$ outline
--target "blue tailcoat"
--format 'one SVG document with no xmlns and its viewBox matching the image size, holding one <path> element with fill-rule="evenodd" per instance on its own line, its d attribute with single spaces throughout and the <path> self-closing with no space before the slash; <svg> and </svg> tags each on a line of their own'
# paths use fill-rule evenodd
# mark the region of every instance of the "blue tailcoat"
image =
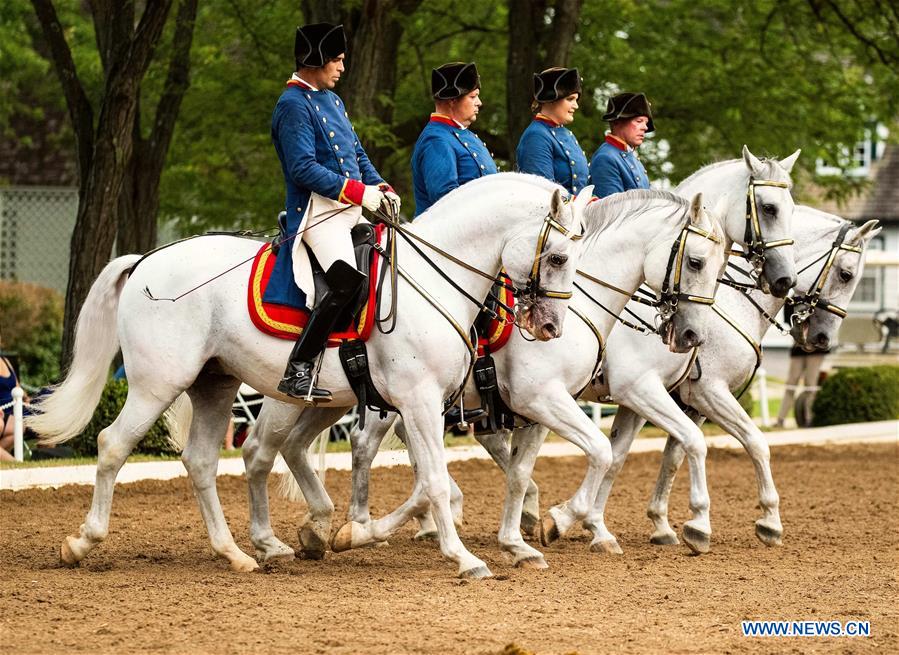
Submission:
<svg viewBox="0 0 899 655">
<path fill-rule="evenodd" d="M 474 179 L 497 172 L 497 168 L 490 153 L 474 132 L 457 126 L 441 116 L 430 119 L 415 144 L 411 160 L 416 211 L 415 216 L 419 215 L 452 190 Z"/>
<path fill-rule="evenodd" d="M 364 151 L 349 119 L 342 100 L 330 90 L 317 91 L 290 83 L 278 100 L 272 116 L 271 135 L 281 165 L 286 187 L 286 228 L 288 237 L 297 232 L 312 191 L 334 200 L 342 199 L 341 195 L 348 180 L 356 180 L 368 185 L 376 185 L 384 182 Z M 292 268 L 292 240 L 282 243 L 263 301 L 304 308 L 305 299 L 295 283 Z"/>
<path fill-rule="evenodd" d="M 520 172 L 538 175 L 553 181 L 565 187 L 570 193 L 575 194 L 581 189 L 590 184 L 590 173 L 585 153 L 570 130 L 562 126 L 552 125 L 540 119 L 534 119 L 523 133 L 516 150 L 517 165 Z"/>
<path fill-rule="evenodd" d="M 634 189 L 650 189 L 648 177 L 645 169 L 633 150 L 623 150 L 616 144 L 611 143 L 608 138 L 593 155 L 590 166 L 591 179 L 594 186 L 594 196 L 601 198 L 616 193 Z"/>
</svg>

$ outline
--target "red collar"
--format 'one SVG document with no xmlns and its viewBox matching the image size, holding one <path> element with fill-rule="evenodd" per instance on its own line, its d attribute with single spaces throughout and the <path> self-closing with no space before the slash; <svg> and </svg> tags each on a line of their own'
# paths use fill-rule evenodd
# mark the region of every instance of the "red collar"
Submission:
<svg viewBox="0 0 899 655">
<path fill-rule="evenodd" d="M 291 79 L 286 82 L 287 86 L 298 86 L 300 89 L 314 91 L 317 90 L 309 84 L 301 80 Z"/>
<path fill-rule="evenodd" d="M 627 152 L 628 148 L 627 144 L 623 141 L 616 137 L 611 134 L 607 134 L 605 137 L 605 142 L 623 151 Z"/>
<path fill-rule="evenodd" d="M 429 122 L 433 122 L 445 124 L 458 129 L 463 129 L 455 120 L 448 116 L 442 114 L 436 113 L 431 113 L 430 117 Z"/>
<path fill-rule="evenodd" d="M 541 122 L 551 127 L 557 128 L 562 126 L 551 119 L 540 113 L 538 113 L 533 120 Z"/>
</svg>

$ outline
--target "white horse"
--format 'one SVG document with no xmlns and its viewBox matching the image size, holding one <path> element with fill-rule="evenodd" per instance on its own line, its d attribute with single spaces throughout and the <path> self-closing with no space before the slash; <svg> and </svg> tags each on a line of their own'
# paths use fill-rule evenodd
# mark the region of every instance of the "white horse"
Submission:
<svg viewBox="0 0 899 655">
<path fill-rule="evenodd" d="M 697 310 L 701 303 L 687 300 L 712 297 L 725 257 L 724 234 L 717 220 L 702 209 L 699 194 L 691 203 L 665 191 L 630 191 L 589 205 L 584 215 L 587 222 L 609 223 L 608 215 L 618 217 L 605 229 L 585 241 L 572 309 L 576 316 L 567 322 L 565 335 L 549 344 L 537 344 L 514 333 L 506 346 L 493 354 L 501 395 L 512 411 L 549 427 L 587 453 L 588 474 L 572 501 L 558 511 L 558 522 L 586 518 L 611 459 L 608 440 L 577 404 L 574 397 L 595 377 L 601 357 L 601 346 L 629 297 L 645 280 L 658 294 L 666 287 L 679 294 L 679 303 L 664 332 L 669 348 L 686 352 L 702 343 L 709 312 Z M 383 541 L 414 515 L 419 515 L 429 507 L 418 480 L 413 495 L 403 506 L 383 519 L 368 520 L 367 491 L 370 462 L 392 418 L 370 426 L 367 440 L 354 431 L 354 498 L 349 520 L 332 539 L 332 550 L 339 551 Z M 524 491 L 539 443 L 532 438 L 541 428 L 516 429 L 512 459 L 523 459 L 522 476 L 508 476 L 506 500 L 499 542 L 518 567 L 546 568 L 542 553 L 525 543 L 519 529 Z M 478 391 L 471 384 L 464 404 L 471 406 L 479 403 Z M 701 527 L 709 522 L 699 501 L 695 521 Z M 702 462 L 697 462 L 698 488 L 703 488 Z M 292 449 L 292 455 L 304 459 L 303 448 Z M 406 434 L 406 428 L 397 423 L 397 433 Z M 462 496 L 455 486 L 456 508 Z M 303 440 L 302 430 L 296 430 L 295 438 Z"/>
<path fill-rule="evenodd" d="M 73 364 L 65 381 L 40 406 L 29 425 L 49 443 L 60 443 L 78 434 L 89 421 L 106 380 L 111 360 L 120 344 L 130 385 L 127 400 L 116 421 L 99 434 L 97 476 L 92 505 L 78 535 L 65 538 L 60 555 L 65 564 L 76 564 L 106 537 L 115 477 L 126 458 L 160 414 L 186 391 L 193 406 L 191 433 L 182 458 L 190 476 L 215 552 L 227 559 L 234 570 L 253 570 L 258 564 L 235 545 L 216 492 L 216 462 L 235 394 L 242 380 L 266 395 L 288 401 L 275 390 L 292 343 L 263 335 L 252 324 L 246 309 L 248 270 L 233 266 L 254 256 L 260 243 L 222 235 L 181 241 L 146 257 L 126 256 L 110 261 L 93 285 L 78 320 Z M 398 284 L 399 316 L 392 333 L 373 332 L 367 346 L 373 381 L 381 395 L 406 416 L 409 445 L 419 465 L 419 475 L 434 508 L 443 553 L 458 564 L 459 575 L 474 577 L 491 575 L 485 564 L 462 545 L 452 521 L 443 445 L 442 404 L 464 380 L 471 359 L 466 333 L 480 311 L 401 240 L 397 257 L 401 274 Z M 476 298 L 485 298 L 499 269 L 503 266 L 519 289 L 532 279 L 543 289 L 570 290 L 580 250 L 581 215 L 587 196 L 565 205 L 558 186 L 535 176 L 502 173 L 470 183 L 448 195 L 411 228 L 421 238 L 469 263 L 471 270 L 442 261 L 458 285 Z M 265 480 L 283 438 L 304 412 L 303 405 L 283 403 L 265 418 L 271 440 L 251 443 L 247 474 L 256 507 L 266 506 Z M 541 340 L 560 335 L 568 301 L 563 291 L 558 297 L 538 296 L 520 315 L 522 326 Z M 323 413 L 335 420 L 357 401 L 333 348 L 324 353 L 319 383 L 333 393 L 333 403 Z M 211 281 L 174 302 L 152 298 L 175 297 L 205 280 Z M 327 526 L 316 525 L 313 533 L 328 538 Z"/>
<path fill-rule="evenodd" d="M 705 189 L 704 198 L 708 204 L 724 208 L 726 236 L 754 255 L 753 273 L 765 287 L 784 295 L 795 282 L 792 240 L 792 216 L 794 204 L 789 192 L 791 184 L 789 173 L 798 157 L 799 151 L 782 161 L 758 159 L 744 146 L 743 159 L 713 164 L 700 170 L 682 183 L 677 190 L 682 196 Z M 516 552 L 525 553 L 529 563 L 544 564 L 521 539 L 517 516 L 521 514 L 521 524 L 527 532 L 536 524 L 539 506 L 536 488 L 529 479 L 539 445 L 547 433 L 546 427 L 534 426 L 515 431 L 513 438 L 514 459 L 510 462 L 504 435 L 478 436 L 505 472 L 515 491 L 506 502 L 518 506 L 518 513 L 504 514 L 501 539 L 516 544 Z M 705 486 L 704 462 L 706 449 L 703 434 L 669 397 L 663 411 L 654 412 L 655 423 L 677 435 L 689 456 L 691 468 L 691 509 L 694 517 L 684 525 L 684 540 L 696 553 L 709 550 L 711 529 L 708 517 L 708 495 Z M 370 426 L 364 434 L 352 434 L 354 453 L 354 490 L 349 518 L 363 525 L 368 521 L 367 496 L 367 470 L 387 427 L 383 424 Z M 584 483 L 572 499 L 549 510 L 540 527 L 541 540 L 547 544 L 566 532 L 583 514 L 583 494 L 593 485 L 589 468 Z M 588 361 L 596 338 L 588 333 L 581 342 L 563 338 L 569 353 L 579 353 Z M 590 545 L 593 550 L 618 550 L 617 543 L 597 539 Z M 426 514 L 419 516 L 422 527 L 419 536 L 433 534 L 433 524 Z M 560 366 L 561 380 L 578 379 L 578 370 Z M 624 298 L 613 293 L 604 302 L 618 302 L 612 309 L 616 316 L 623 306 Z M 574 394 L 586 385 L 566 383 Z M 595 392 L 587 388 L 582 398 L 597 399 Z M 456 492 L 456 506 L 461 508 L 461 493 Z M 335 538 L 335 545 L 339 548 L 347 544 Z M 506 391 L 506 383 L 500 375 L 501 390 Z M 353 527 L 358 534 L 365 534 L 360 528 Z M 535 414 L 524 411 L 531 418 Z"/>
<path fill-rule="evenodd" d="M 683 403 L 691 408 L 690 417 L 700 425 L 706 416 L 740 441 L 755 466 L 762 517 L 754 523 L 757 537 L 768 546 L 781 544 L 783 530 L 779 513 L 779 497 L 771 474 L 769 448 L 764 436 L 733 395 L 748 385 L 761 359 L 760 342 L 772 324 L 762 312 L 774 318 L 785 301 L 757 292 L 746 294 L 724 285 L 717 293 L 715 307 L 721 313 L 702 348 L 692 374 L 676 389 Z M 875 220 L 856 228 L 837 216 L 799 205 L 795 212 L 796 223 L 797 263 L 800 267 L 798 287 L 803 293 L 801 297 L 818 292 L 814 311 L 794 326 L 793 334 L 808 348 L 827 349 L 835 339 L 844 311 L 862 277 L 866 245 L 880 230 Z M 647 419 L 655 423 L 661 407 L 669 401 L 668 391 L 684 370 L 685 358 L 665 351 L 654 339 L 646 339 L 630 330 L 616 330 L 610 339 L 607 360 L 609 369 L 608 384 L 600 393 L 607 393 L 620 405 L 612 426 L 614 462 L 602 483 L 595 507 L 584 525 L 611 551 L 617 551 L 617 541 L 604 525 L 603 511 L 616 475 L 621 469 L 634 438 Z M 655 528 L 650 540 L 657 544 L 677 544 L 677 538 L 667 519 L 668 498 L 675 474 L 684 456 L 679 436 L 671 434 L 667 442 L 656 488 L 647 512 Z M 841 246 L 832 247 L 839 236 Z"/>
<path fill-rule="evenodd" d="M 772 325 L 762 312 L 772 317 L 778 314 L 785 301 L 756 291 L 747 294 L 723 285 L 717 292 L 714 311 L 719 312 L 698 355 L 698 364 L 692 364 L 690 356 L 672 353 L 657 340 L 624 328 L 612 331 L 606 352 L 605 383 L 596 387 L 593 393 L 620 404 L 611 429 L 614 461 L 605 476 L 594 507 L 583 525 L 594 534 L 591 548 L 619 555 L 622 551 L 615 536 L 605 526 L 603 514 L 614 480 L 624 463 L 635 436 L 648 419 L 661 427 L 668 419 L 671 389 L 675 386 L 692 420 L 686 433 L 670 433 L 648 514 L 655 527 L 650 542 L 659 545 L 678 544 L 678 538 L 667 519 L 668 498 L 676 472 L 686 453 L 683 444 L 707 416 L 741 442 L 754 463 L 763 517 L 754 524 L 757 537 L 768 546 L 780 545 L 783 531 L 779 511 L 779 497 L 771 474 L 769 448 L 764 436 L 733 395 L 748 385 L 761 358 L 760 340 Z M 800 300 L 817 291 L 816 310 L 795 324 L 793 334 L 810 348 L 826 349 L 837 334 L 842 315 L 862 275 L 866 245 L 881 230 L 873 220 L 856 229 L 839 217 L 800 205 L 795 208 L 797 261 L 802 266 L 797 287 L 803 291 Z M 509 445 L 501 438 L 478 438 L 502 468 L 509 464 Z M 538 505 L 538 489 L 529 481 L 525 507 Z M 646 315 L 644 307 L 631 302 L 629 309 Z M 833 248 L 836 238 L 842 234 L 841 246 Z M 685 366 L 691 375 L 684 380 Z"/>
</svg>

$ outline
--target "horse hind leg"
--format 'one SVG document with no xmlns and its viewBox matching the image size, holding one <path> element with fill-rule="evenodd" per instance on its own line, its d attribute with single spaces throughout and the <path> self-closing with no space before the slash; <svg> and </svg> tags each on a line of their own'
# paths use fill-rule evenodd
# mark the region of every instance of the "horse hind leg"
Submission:
<svg viewBox="0 0 899 655">
<path fill-rule="evenodd" d="M 95 485 L 91 507 L 77 536 L 68 536 L 62 543 L 60 557 L 64 565 L 75 566 L 108 535 L 109 519 L 116 477 L 128 456 L 150 428 L 178 394 L 178 390 L 171 389 L 169 394 L 162 397 L 157 393 L 151 393 L 137 384 L 132 383 L 122 410 L 113 423 L 100 432 L 97 441 L 98 453 Z"/>
<path fill-rule="evenodd" d="M 229 376 L 202 374 L 188 391 L 194 409 L 190 436 L 182 454 L 182 460 L 190 478 L 200 511 L 208 531 L 213 550 L 219 555 L 227 559 L 232 570 L 239 572 L 248 572 L 258 568 L 256 561 L 245 553 L 236 545 L 224 515 L 217 492 L 216 481 L 219 453 L 230 417 L 230 410 L 240 382 Z"/>
</svg>

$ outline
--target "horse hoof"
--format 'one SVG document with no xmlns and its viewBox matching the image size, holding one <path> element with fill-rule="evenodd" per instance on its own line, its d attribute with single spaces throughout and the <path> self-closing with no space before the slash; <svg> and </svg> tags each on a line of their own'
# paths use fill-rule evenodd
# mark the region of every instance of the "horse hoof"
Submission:
<svg viewBox="0 0 899 655">
<path fill-rule="evenodd" d="M 708 553 L 710 549 L 710 534 L 702 531 L 686 523 L 683 529 L 683 536 L 685 544 L 696 554 L 701 554 Z"/>
<path fill-rule="evenodd" d="M 300 559 L 307 560 L 320 560 L 324 559 L 325 555 L 325 550 L 317 550 L 301 549 L 297 555 Z"/>
<path fill-rule="evenodd" d="M 544 570 L 550 568 L 542 556 L 535 556 L 533 557 L 528 557 L 520 560 L 515 563 L 515 566 L 522 569 L 535 570 Z"/>
<path fill-rule="evenodd" d="M 542 520 L 540 526 L 540 541 L 543 546 L 547 546 L 560 538 L 560 533 L 555 520 L 551 514 L 547 514 Z"/>
<path fill-rule="evenodd" d="M 294 560 L 296 555 L 293 549 L 288 548 L 287 550 L 279 550 L 271 552 L 270 551 L 256 550 L 256 561 L 261 564 L 271 564 L 283 562 L 288 562 Z"/>
<path fill-rule="evenodd" d="M 766 525 L 760 521 L 755 522 L 755 532 L 758 539 L 767 546 L 772 547 L 782 545 L 782 529 Z"/>
<path fill-rule="evenodd" d="M 322 559 L 326 550 L 328 545 L 326 540 L 322 538 L 319 534 L 307 525 L 303 525 L 298 528 L 297 533 L 300 546 L 300 556 L 304 559 Z"/>
<path fill-rule="evenodd" d="M 342 552 L 353 548 L 353 541 L 352 537 L 353 525 L 359 525 L 352 522 L 346 522 L 331 539 L 331 550 L 334 552 Z"/>
<path fill-rule="evenodd" d="M 62 543 L 60 549 L 60 559 L 62 564 L 67 567 L 73 568 L 79 565 L 80 559 L 75 554 L 69 542 L 76 539 L 68 535 Z"/>
<path fill-rule="evenodd" d="M 252 558 L 247 555 L 243 555 L 243 557 L 236 557 L 229 560 L 229 564 L 232 571 L 240 573 L 247 573 L 255 571 L 259 568 L 259 564 Z"/>
<path fill-rule="evenodd" d="M 677 545 L 680 543 L 678 537 L 673 531 L 669 533 L 657 533 L 652 535 L 649 542 L 654 545 L 669 546 Z"/>
<path fill-rule="evenodd" d="M 438 533 L 435 531 L 430 531 L 420 530 L 413 538 L 414 540 L 419 541 L 438 541 Z"/>
<path fill-rule="evenodd" d="M 459 578 L 464 579 L 484 579 L 493 577 L 492 573 L 486 565 L 480 565 L 459 573 Z"/>
<path fill-rule="evenodd" d="M 540 521 L 539 517 L 531 514 L 523 513 L 521 517 L 520 528 L 522 533 L 530 537 L 534 537 L 539 535 L 539 531 Z"/>
<path fill-rule="evenodd" d="M 613 555 L 623 555 L 623 550 L 615 538 L 610 540 L 595 541 L 590 544 L 590 551 L 596 553 L 605 553 Z"/>
</svg>

